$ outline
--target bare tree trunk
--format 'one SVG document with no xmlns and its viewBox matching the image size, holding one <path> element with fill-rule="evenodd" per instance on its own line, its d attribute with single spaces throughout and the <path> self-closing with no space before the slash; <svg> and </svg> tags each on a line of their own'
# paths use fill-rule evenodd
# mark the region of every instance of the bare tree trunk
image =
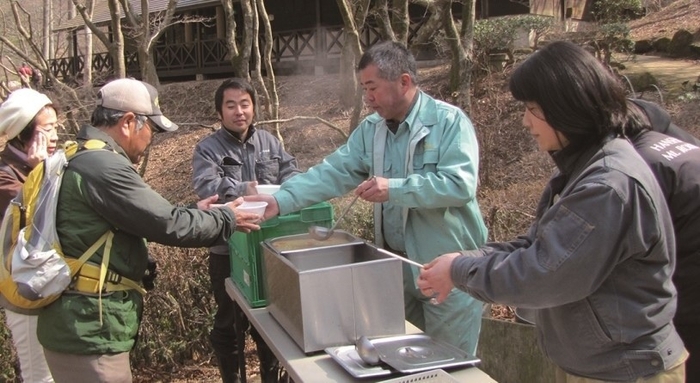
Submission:
<svg viewBox="0 0 700 383">
<path fill-rule="evenodd" d="M 226 38 L 229 51 L 231 55 L 230 59 L 236 76 L 243 78 L 250 82 L 250 69 L 251 39 L 247 31 L 247 27 L 252 20 L 249 14 L 246 16 L 246 10 L 250 13 L 250 6 L 243 6 L 248 0 L 241 1 L 244 19 L 244 26 L 241 30 L 241 35 L 242 47 L 239 47 L 237 40 L 237 26 L 235 22 L 233 0 L 222 0 L 222 5 L 224 9 L 226 17 Z"/>
<path fill-rule="evenodd" d="M 88 89 L 92 88 L 93 80 L 92 64 L 93 60 L 93 36 L 92 31 L 88 28 L 84 28 L 85 36 L 85 48 L 84 69 L 83 73 L 84 83 L 84 87 Z M 88 0 L 86 3 L 86 11 L 91 20 L 94 12 L 94 0 Z"/>
<path fill-rule="evenodd" d="M 461 43 L 465 56 L 464 70 L 461 79 L 462 108 L 469 114 L 471 114 L 471 82 L 474 59 L 474 30 L 476 18 L 476 0 L 463 0 L 462 17 L 462 24 L 460 33 Z"/>
<path fill-rule="evenodd" d="M 354 128 L 359 120 L 359 115 L 362 109 L 361 88 L 359 87 L 356 75 L 356 67 L 362 54 L 362 50 L 360 42 L 360 28 L 364 25 L 367 15 L 369 7 L 369 0 L 364 0 L 356 2 L 354 6 L 347 0 L 337 0 L 338 5 L 344 22 L 344 31 L 345 38 L 340 66 L 340 101 L 344 108 L 353 107 L 353 115 L 350 122 L 350 129 Z"/>
<path fill-rule="evenodd" d="M 51 28 L 51 0 L 43 0 L 43 33 L 42 40 L 43 44 L 42 47 L 42 52 L 43 56 L 47 58 L 51 58 L 50 54 L 51 52 L 51 41 L 52 37 Z"/>
<path fill-rule="evenodd" d="M 463 66 L 466 59 L 465 53 L 460 42 L 460 37 L 454 21 L 451 9 L 452 0 L 441 0 L 441 16 L 443 28 L 445 32 L 446 38 L 445 40 L 450 48 L 452 59 L 449 78 L 449 85 L 450 93 L 454 95 L 460 88 L 461 84 L 461 75 L 463 72 Z"/>
<path fill-rule="evenodd" d="M 118 78 L 126 78 L 126 65 L 124 55 L 124 37 L 122 32 L 121 19 L 121 13 L 120 15 L 118 0 L 108 0 L 108 4 L 110 12 L 112 30 L 113 42 L 104 45 L 106 45 L 113 61 L 113 65 L 114 75 Z M 94 32 L 96 29 L 91 28 Z"/>
<path fill-rule="evenodd" d="M 408 46 L 408 37 L 410 18 L 409 20 L 408 5 L 408 0 L 392 0 L 392 15 L 391 19 L 392 21 L 391 25 L 395 36 L 395 41 L 402 43 L 404 46 Z"/>
<path fill-rule="evenodd" d="M 420 0 L 422 1 L 413 0 L 411 1 L 426 8 L 430 15 L 427 21 L 425 21 L 412 40 L 410 48 L 415 56 L 424 47 L 431 42 L 432 37 L 434 36 L 437 30 L 441 28 L 442 25 L 441 20 L 441 14 L 437 8 L 436 9 L 435 1 L 429 0 Z"/>
<path fill-rule="evenodd" d="M 151 53 L 153 45 L 153 36 L 151 30 L 151 24 L 149 0 L 141 0 L 141 10 L 140 21 L 134 14 L 131 19 L 134 24 L 133 28 L 140 27 L 140 32 L 138 35 L 137 53 L 142 80 L 152 85 L 157 88 L 160 86 L 157 70 L 153 61 Z"/>
<path fill-rule="evenodd" d="M 89 30 L 97 37 L 108 50 L 113 62 L 112 68 L 114 77 L 122 78 L 126 77 L 126 70 L 124 56 L 124 38 L 122 32 L 121 24 L 120 20 L 121 16 L 120 7 L 118 0 L 107 0 L 110 12 L 112 33 L 112 39 L 92 22 L 92 16 L 88 14 L 88 8 L 77 0 L 72 0 L 73 4 L 79 12 Z"/>
<path fill-rule="evenodd" d="M 236 37 L 237 36 L 234 7 L 233 4 L 233 0 L 221 0 L 223 10 L 224 8 L 226 27 L 226 40 L 230 56 L 230 60 L 236 76 L 249 80 L 248 69 L 244 70 L 239 61 L 240 57 L 239 49 Z"/>
<path fill-rule="evenodd" d="M 266 101 L 269 105 L 270 117 L 273 120 L 279 120 L 279 97 L 276 82 L 276 78 L 273 70 L 272 61 L 273 35 L 270 20 L 263 0 L 257 0 L 257 4 L 264 31 L 264 39 L 265 43 L 262 58 L 267 76 L 266 86 L 265 89 L 267 93 Z M 275 133 L 284 148 L 284 140 L 280 130 L 280 123 L 275 121 L 274 126 Z"/>
<path fill-rule="evenodd" d="M 253 67 L 251 71 L 251 80 L 258 90 L 259 89 L 262 94 L 264 101 L 262 115 L 266 118 L 270 115 L 269 105 L 269 95 L 262 79 L 261 64 L 261 57 L 259 45 L 259 28 L 258 5 L 259 0 L 241 0 L 244 2 L 249 2 L 250 10 L 252 12 L 251 23 L 246 25 L 246 29 L 248 29 L 252 38 L 251 41 L 251 57 L 253 61 Z M 257 113 L 261 113 L 259 104 Z"/>
<path fill-rule="evenodd" d="M 389 7 L 388 0 L 377 0 L 375 5 L 376 21 L 378 25 L 379 33 L 382 40 L 390 40 L 395 41 L 396 37 L 392 28 L 392 19 L 389 11 Z M 362 26 L 360 24 L 360 29 Z"/>
<path fill-rule="evenodd" d="M 473 63 L 472 50 L 473 31 L 475 3 L 473 0 L 465 0 L 463 7 L 463 21 L 461 33 L 458 32 L 451 10 L 453 0 L 441 0 L 440 9 L 442 24 L 451 53 L 451 67 L 449 77 L 449 89 L 452 96 L 452 102 L 459 105 L 462 104 L 465 109 L 470 110 L 470 91 L 471 71 Z"/>
</svg>

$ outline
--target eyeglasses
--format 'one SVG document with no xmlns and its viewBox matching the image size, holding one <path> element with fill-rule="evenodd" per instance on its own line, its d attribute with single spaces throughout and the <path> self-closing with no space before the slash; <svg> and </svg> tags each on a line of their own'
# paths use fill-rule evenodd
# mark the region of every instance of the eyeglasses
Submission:
<svg viewBox="0 0 700 383">
<path fill-rule="evenodd" d="M 144 127 L 144 126 L 147 127 L 152 135 L 156 134 L 158 132 L 158 128 L 157 130 L 152 124 L 154 123 L 147 117 L 149 116 L 141 115 L 136 115 L 139 117 L 138 121 L 141 125 L 140 129 Z"/>
<path fill-rule="evenodd" d="M 145 123 L 145 124 L 148 128 L 153 136 L 155 134 L 159 131 L 153 127 L 152 124 L 153 124 L 150 119 L 147 119 Z"/>
</svg>

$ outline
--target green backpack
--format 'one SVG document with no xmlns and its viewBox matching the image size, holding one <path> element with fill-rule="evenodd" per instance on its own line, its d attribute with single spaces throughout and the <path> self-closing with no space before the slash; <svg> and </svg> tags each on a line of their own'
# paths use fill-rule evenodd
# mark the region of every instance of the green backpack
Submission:
<svg viewBox="0 0 700 383">
<path fill-rule="evenodd" d="M 90 150 L 104 149 L 106 144 L 99 140 L 90 140 L 82 144 L 71 142 L 38 165 L 30 172 L 19 194 L 12 200 L 5 213 L 0 230 L 0 305 L 12 311 L 30 315 L 53 302 L 66 290 L 99 296 L 100 302 L 104 292 L 133 289 L 146 293 L 140 284 L 116 274 L 108 269 L 112 241 L 114 234 L 111 230 L 106 232 L 78 258 L 65 257 L 55 228 L 56 208 L 61 182 L 69 161 Z M 104 252 L 100 266 L 86 261 L 104 244 Z M 100 320 L 102 317 L 102 307 L 100 303 Z"/>
</svg>

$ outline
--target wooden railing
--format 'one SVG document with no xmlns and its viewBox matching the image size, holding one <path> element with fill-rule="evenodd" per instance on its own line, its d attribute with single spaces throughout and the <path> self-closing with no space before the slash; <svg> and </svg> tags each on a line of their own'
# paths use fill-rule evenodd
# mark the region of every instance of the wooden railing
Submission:
<svg viewBox="0 0 700 383">
<path fill-rule="evenodd" d="M 212 39 L 183 43 L 158 45 L 154 47 L 153 57 L 159 76 L 166 77 L 201 74 L 233 72 L 228 45 L 224 39 Z M 291 64 L 305 62 L 318 62 L 322 63 L 338 59 L 341 55 L 344 41 L 344 32 L 342 26 L 335 26 L 287 31 L 275 34 L 272 52 L 272 64 Z M 84 68 L 84 56 L 50 60 L 50 69 L 56 77 L 65 81 L 78 80 Z M 94 54 L 92 67 L 95 78 L 107 78 L 112 74 L 113 62 L 108 52 Z M 360 39 L 364 48 L 380 41 L 380 35 L 374 26 L 366 26 L 361 32 Z M 138 77 L 140 73 L 138 58 L 135 52 L 130 52 L 125 55 L 128 76 Z M 422 24 L 422 20 L 411 24 L 409 32 L 409 41 L 413 38 Z M 260 44 L 265 43 L 262 37 Z"/>
</svg>

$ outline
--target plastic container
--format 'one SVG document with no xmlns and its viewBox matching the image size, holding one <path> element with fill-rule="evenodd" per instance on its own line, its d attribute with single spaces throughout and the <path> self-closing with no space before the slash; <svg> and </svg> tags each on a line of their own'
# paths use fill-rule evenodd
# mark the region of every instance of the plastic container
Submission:
<svg viewBox="0 0 700 383">
<path fill-rule="evenodd" d="M 280 185 L 266 184 L 264 185 L 257 185 L 256 188 L 258 194 L 273 194 L 280 190 Z"/>
<path fill-rule="evenodd" d="M 265 212 L 267 206 L 267 202 L 262 201 L 256 202 L 252 202 L 246 201 L 235 208 L 237 211 L 257 214 L 262 216 Z"/>
<path fill-rule="evenodd" d="M 297 234 L 307 233 L 309 226 L 316 225 L 326 227 L 331 227 L 333 223 L 333 209 L 331 204 L 327 202 L 322 202 L 304 209 L 298 212 L 272 218 L 262 223 L 260 230 L 249 233 L 235 232 L 229 239 L 229 252 L 231 268 L 231 278 L 252 307 L 263 307 L 267 305 L 263 271 L 261 242 L 268 239 Z"/>
</svg>

